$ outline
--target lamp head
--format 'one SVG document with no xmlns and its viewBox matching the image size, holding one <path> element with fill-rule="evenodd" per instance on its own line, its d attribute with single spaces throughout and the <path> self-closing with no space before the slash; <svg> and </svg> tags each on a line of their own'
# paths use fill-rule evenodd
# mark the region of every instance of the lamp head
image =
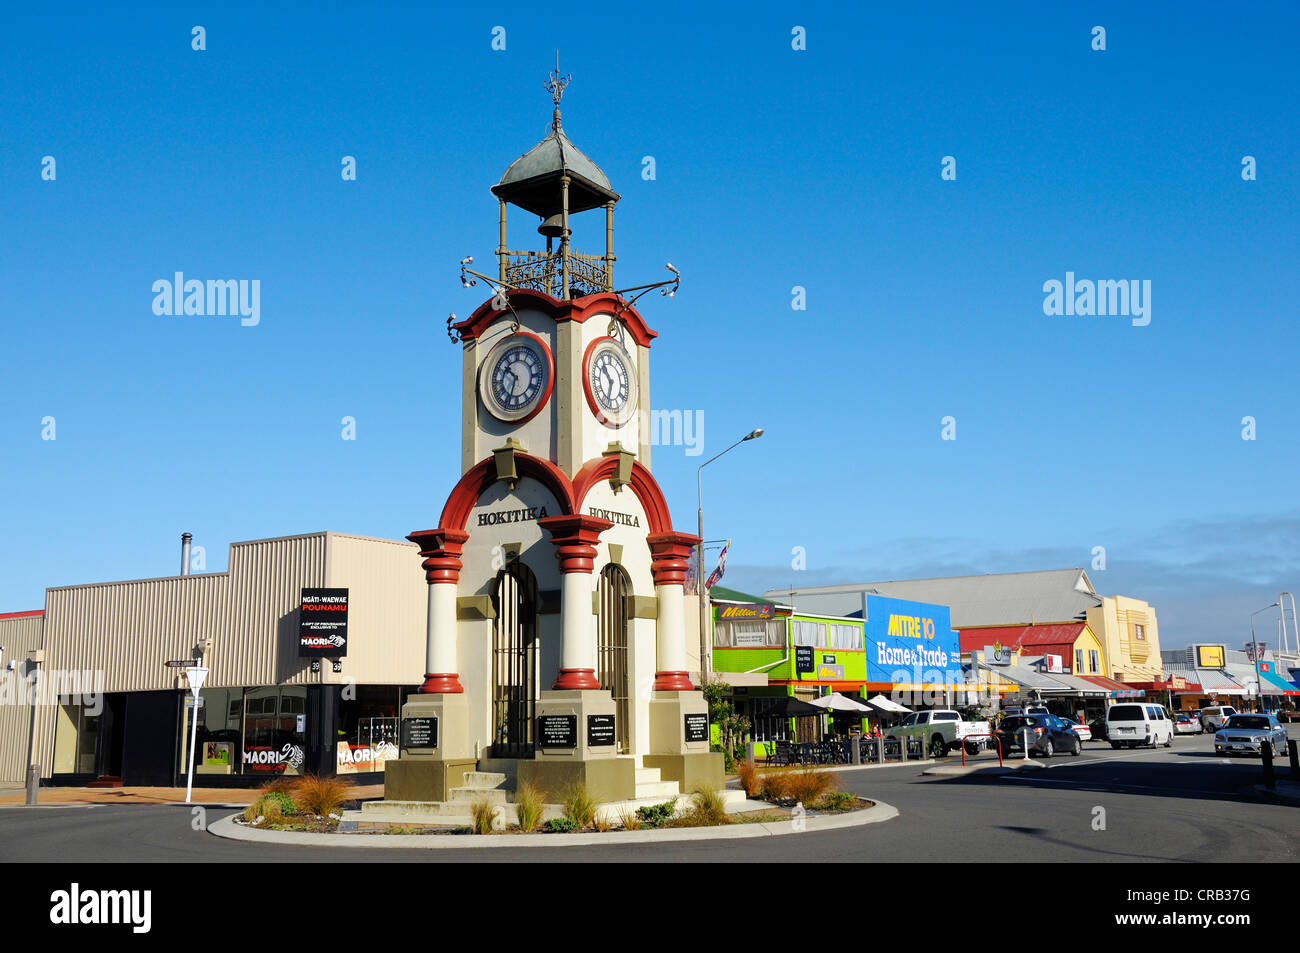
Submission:
<svg viewBox="0 0 1300 953">
<path fill-rule="evenodd" d="M 746 441 L 760 437 L 764 434 L 764 430 L 761 428 L 757 428 L 742 439 Z"/>
</svg>

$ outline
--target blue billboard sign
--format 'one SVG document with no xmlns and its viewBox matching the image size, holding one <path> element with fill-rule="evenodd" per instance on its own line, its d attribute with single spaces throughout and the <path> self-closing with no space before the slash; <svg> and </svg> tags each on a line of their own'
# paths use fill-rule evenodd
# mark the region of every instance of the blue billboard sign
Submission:
<svg viewBox="0 0 1300 953">
<path fill-rule="evenodd" d="M 958 634 L 951 628 L 949 607 L 909 601 L 867 594 L 866 598 L 865 643 L 868 681 L 898 684 L 940 683 L 951 685 L 962 681 Z"/>
</svg>

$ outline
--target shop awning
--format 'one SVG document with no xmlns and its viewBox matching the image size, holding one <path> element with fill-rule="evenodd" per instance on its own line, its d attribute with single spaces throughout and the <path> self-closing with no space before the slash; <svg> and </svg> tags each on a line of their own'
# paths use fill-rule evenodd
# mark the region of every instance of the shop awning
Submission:
<svg viewBox="0 0 1300 953">
<path fill-rule="evenodd" d="M 1095 684 L 1108 692 L 1108 697 L 1115 698 L 1133 698 L 1142 697 L 1145 693 L 1141 688 L 1134 684 L 1121 682 L 1099 675 L 1089 675 L 1085 676 L 1079 676 L 1083 681 Z"/>
<path fill-rule="evenodd" d="M 991 666 L 980 662 L 981 668 L 1006 680 L 1017 684 L 1024 688 L 1050 693 L 1074 692 L 1059 680 L 1063 676 L 1056 675 L 1048 676 L 1040 673 L 1025 665 L 1015 666 Z"/>
<path fill-rule="evenodd" d="M 1051 677 L 1061 683 L 1066 690 L 1062 694 L 1077 697 L 1105 698 L 1108 694 L 1106 690 L 1082 677 L 1060 673 L 1053 673 Z"/>
<path fill-rule="evenodd" d="M 1215 669 L 1196 669 L 1196 676 L 1199 680 L 1204 694 L 1214 694 L 1245 695 L 1249 694 L 1248 690 L 1228 675 L 1226 671 Z"/>
</svg>

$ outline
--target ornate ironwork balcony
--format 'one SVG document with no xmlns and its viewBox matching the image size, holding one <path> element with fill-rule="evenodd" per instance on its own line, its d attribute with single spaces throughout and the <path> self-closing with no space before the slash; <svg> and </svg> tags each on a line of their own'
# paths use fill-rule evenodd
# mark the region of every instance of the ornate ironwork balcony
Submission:
<svg viewBox="0 0 1300 953">
<path fill-rule="evenodd" d="M 558 251 L 551 253 L 531 251 L 498 251 L 501 261 L 501 279 L 507 286 L 537 290 L 559 298 L 563 297 L 563 271 L 562 254 Z M 603 256 L 585 255 L 571 252 L 569 256 L 569 298 L 575 298 L 612 289 L 612 270 Z"/>
</svg>

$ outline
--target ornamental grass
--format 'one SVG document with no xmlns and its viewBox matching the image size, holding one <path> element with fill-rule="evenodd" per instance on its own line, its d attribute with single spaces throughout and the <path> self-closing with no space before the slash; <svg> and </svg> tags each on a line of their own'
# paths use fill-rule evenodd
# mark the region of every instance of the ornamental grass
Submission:
<svg viewBox="0 0 1300 953">
<path fill-rule="evenodd" d="M 337 812 L 346 803 L 354 799 L 354 785 L 349 781 L 332 777 L 325 778 L 312 774 L 305 774 L 293 781 L 289 789 L 290 796 L 301 812 L 324 817 Z"/>
</svg>

